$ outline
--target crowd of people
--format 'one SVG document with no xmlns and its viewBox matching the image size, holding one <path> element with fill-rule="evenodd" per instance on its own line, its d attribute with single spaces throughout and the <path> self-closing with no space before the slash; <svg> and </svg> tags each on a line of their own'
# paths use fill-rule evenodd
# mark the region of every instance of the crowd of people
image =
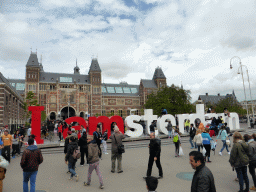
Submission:
<svg viewBox="0 0 256 192">
<path fill-rule="evenodd" d="M 216 191 L 213 174 L 204 163 L 212 163 L 211 155 L 211 151 L 215 151 L 217 139 L 221 139 L 222 147 L 219 152 L 220 157 L 225 149 L 230 156 L 229 162 L 231 166 L 236 172 L 236 179 L 239 183 L 240 188 L 239 192 L 252 190 L 256 192 L 256 177 L 255 173 L 256 163 L 256 134 L 243 136 L 238 132 L 233 133 L 233 147 L 229 151 L 231 132 L 225 123 L 219 123 L 217 127 L 203 126 L 199 123 L 196 127 L 193 123 L 187 122 L 184 127 L 189 134 L 189 140 L 191 145 L 191 149 L 196 149 L 189 153 L 189 162 L 195 171 L 191 185 L 191 192 L 207 191 L 212 192 Z M 43 124 L 42 129 L 42 137 L 46 137 L 47 133 L 53 135 L 54 129 L 58 131 L 59 141 L 63 140 L 63 129 L 68 128 L 68 135 L 65 139 L 64 151 L 65 155 L 65 162 L 67 165 L 67 174 L 70 174 L 69 179 L 78 181 L 79 177 L 76 171 L 76 164 L 79 160 L 80 166 L 88 165 L 87 179 L 84 183 L 84 186 L 91 186 L 91 176 L 94 169 L 99 178 L 99 188 L 104 189 L 103 177 L 99 165 L 102 158 L 102 153 L 107 154 L 107 147 L 106 140 L 111 139 L 111 173 L 123 173 L 122 164 L 122 155 L 124 148 L 122 141 L 125 137 L 119 130 L 115 123 L 113 127 L 114 131 L 108 139 L 108 129 L 101 134 L 102 126 L 100 122 L 92 136 L 88 134 L 88 128 L 81 126 L 81 130 L 77 131 L 70 125 L 60 122 L 56 125 L 51 121 L 47 126 Z M 14 159 L 16 155 L 20 155 L 20 148 L 23 143 L 27 146 L 22 154 L 20 165 L 23 170 L 23 192 L 29 191 L 28 183 L 30 180 L 30 191 L 35 191 L 36 176 L 38 171 L 39 166 L 43 161 L 43 156 L 35 141 L 35 136 L 31 133 L 31 129 L 27 130 L 28 141 L 26 143 L 24 140 L 26 134 L 23 126 L 12 135 L 10 134 L 8 129 L 4 129 L 2 136 L 0 138 L 0 151 L 2 155 L 0 158 L 0 192 L 3 186 L 2 181 L 4 177 L 6 169 L 11 160 L 11 155 Z M 158 184 L 158 180 L 163 178 L 163 170 L 161 164 L 161 139 L 155 137 L 155 122 L 152 122 L 150 130 L 149 155 L 148 166 L 145 177 L 144 177 L 148 191 L 155 191 Z M 173 127 L 170 121 L 167 122 L 168 137 L 173 141 L 175 148 L 175 157 L 180 157 L 181 151 L 181 135 L 178 126 Z M 151 176 L 154 161 L 159 171 L 159 176 L 155 177 Z M 247 171 L 247 165 L 254 184 L 250 189 Z M 214 134 L 210 134 L 211 130 L 214 130 Z M 78 133 L 82 136 L 78 139 Z M 116 167 L 116 160 L 117 162 L 117 170 Z"/>
</svg>

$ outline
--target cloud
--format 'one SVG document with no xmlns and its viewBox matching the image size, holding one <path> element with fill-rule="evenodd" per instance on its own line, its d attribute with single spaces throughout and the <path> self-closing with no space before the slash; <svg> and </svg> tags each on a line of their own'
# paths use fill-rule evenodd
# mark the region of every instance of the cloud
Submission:
<svg viewBox="0 0 256 192">
<path fill-rule="evenodd" d="M 237 36 L 233 35 L 233 36 L 228 38 L 228 39 L 224 41 L 226 42 L 223 42 L 224 47 L 225 45 L 229 47 L 234 48 L 238 51 L 244 51 L 248 49 L 253 49 L 254 51 L 256 47 L 255 46 L 255 38 L 251 37 L 242 37 L 238 35 Z"/>
<path fill-rule="evenodd" d="M 45 9 L 53 9 L 61 7 L 75 7 L 88 6 L 91 2 L 91 0 L 53 0 L 55 1 L 49 0 L 41 0 L 41 6 Z"/>
</svg>

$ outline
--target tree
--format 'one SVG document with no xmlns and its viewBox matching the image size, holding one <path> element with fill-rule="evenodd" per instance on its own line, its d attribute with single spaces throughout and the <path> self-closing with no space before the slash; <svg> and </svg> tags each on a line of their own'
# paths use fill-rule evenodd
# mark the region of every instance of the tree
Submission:
<svg viewBox="0 0 256 192">
<path fill-rule="evenodd" d="M 227 108 L 229 112 L 233 112 L 238 113 L 241 117 L 241 115 L 245 115 L 247 112 L 246 110 L 242 108 L 242 107 L 238 101 L 232 97 L 228 97 L 224 99 L 223 99 L 218 102 L 214 108 L 215 108 L 216 113 L 223 113 L 225 107 L 226 108 Z"/>
<path fill-rule="evenodd" d="M 144 106 L 145 108 L 154 110 L 154 114 L 161 115 L 162 108 L 166 109 L 168 113 L 173 115 L 177 114 L 190 113 L 194 113 L 195 111 L 195 105 L 192 105 L 190 101 L 191 99 L 190 92 L 189 90 L 185 90 L 173 85 L 169 86 L 171 87 L 166 87 L 159 90 L 156 94 L 152 93 L 149 95 L 145 105 Z"/>
</svg>

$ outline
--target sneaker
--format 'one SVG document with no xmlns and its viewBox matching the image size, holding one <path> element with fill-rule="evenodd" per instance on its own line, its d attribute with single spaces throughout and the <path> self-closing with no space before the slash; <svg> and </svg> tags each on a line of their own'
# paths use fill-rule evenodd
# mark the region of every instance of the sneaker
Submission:
<svg viewBox="0 0 256 192">
<path fill-rule="evenodd" d="M 254 186 L 253 186 L 249 189 L 255 191 L 256 191 L 256 187 Z"/>
<path fill-rule="evenodd" d="M 73 180 L 73 176 L 72 178 L 70 175 L 69 180 Z"/>
<path fill-rule="evenodd" d="M 230 155 L 230 152 L 227 153 Z"/>
<path fill-rule="evenodd" d="M 122 173 L 123 171 L 124 170 L 120 170 L 119 172 L 118 170 L 118 173 Z"/>
<path fill-rule="evenodd" d="M 164 176 L 160 176 L 156 179 L 162 179 L 163 177 Z"/>
<path fill-rule="evenodd" d="M 100 187 L 100 189 L 104 189 L 104 185 L 100 185 L 99 189 Z"/>
<path fill-rule="evenodd" d="M 85 165 L 80 165 L 82 167 Z"/>
<path fill-rule="evenodd" d="M 14 159 L 15 158 L 15 154 L 12 158 Z"/>
<path fill-rule="evenodd" d="M 207 161 L 207 163 L 211 163 L 213 161 Z"/>
<path fill-rule="evenodd" d="M 79 178 L 79 176 L 78 175 L 74 176 L 76 177 L 76 182 L 78 182 Z"/>
<path fill-rule="evenodd" d="M 143 178 L 145 181 L 147 177 L 143 177 Z"/>
<path fill-rule="evenodd" d="M 84 186 L 89 186 L 91 185 L 86 182 L 84 182 Z"/>
<path fill-rule="evenodd" d="M 194 147 L 191 147 L 192 150 Z"/>
<path fill-rule="evenodd" d="M 68 171 L 65 173 L 69 174 L 72 172 Z"/>
<path fill-rule="evenodd" d="M 112 173 L 115 173 L 115 171 L 111 170 Z"/>
<path fill-rule="evenodd" d="M 222 152 L 219 152 L 219 155 L 222 156 Z"/>
</svg>

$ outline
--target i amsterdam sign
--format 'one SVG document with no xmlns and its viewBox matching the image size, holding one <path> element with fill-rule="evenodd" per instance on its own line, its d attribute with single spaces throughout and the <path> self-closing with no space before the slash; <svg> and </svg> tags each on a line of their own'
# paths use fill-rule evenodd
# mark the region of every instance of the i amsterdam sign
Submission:
<svg viewBox="0 0 256 192">
<path fill-rule="evenodd" d="M 157 115 L 153 115 L 153 109 L 145 109 L 144 111 L 145 115 L 143 116 L 133 115 L 126 117 L 125 122 L 126 126 L 134 129 L 134 131 L 128 130 L 126 131 L 126 135 L 133 138 L 136 137 L 140 137 L 143 133 L 143 128 L 140 124 L 133 122 L 142 120 L 145 121 L 146 127 L 146 134 L 150 134 L 150 125 L 153 120 L 157 120 L 157 129 L 155 133 L 156 135 L 160 132 L 168 136 L 168 132 L 166 128 L 167 124 L 167 120 L 170 120 L 173 126 L 176 126 L 175 116 L 168 114 L 162 116 L 158 118 Z M 221 116 L 223 117 L 224 122 L 226 122 L 230 128 L 230 130 L 238 129 L 240 128 L 239 121 L 239 117 L 237 113 L 230 113 L 230 116 L 224 116 L 224 113 L 212 113 L 204 114 L 204 104 L 196 104 L 196 113 L 192 114 L 181 114 L 177 115 L 179 124 L 179 127 L 184 127 L 184 120 L 189 119 L 191 123 L 198 119 L 205 125 L 206 125 L 205 117 L 209 118 Z M 119 116 L 105 117 L 107 116 L 102 116 L 98 117 L 89 117 L 88 123 L 89 129 L 89 133 L 91 136 L 95 130 L 96 132 L 97 124 L 102 122 L 102 129 L 103 133 L 107 128 L 109 136 L 111 132 L 111 123 L 116 122 L 121 132 L 124 133 L 124 124 L 123 119 Z M 31 129 L 32 127 L 31 133 L 36 135 L 36 142 L 43 145 L 44 141 L 41 137 L 41 112 L 45 108 L 42 106 L 31 106 L 27 109 L 32 112 L 31 121 Z M 72 122 L 76 122 L 80 125 L 76 126 L 71 127 L 76 129 L 74 130 L 80 130 L 82 125 L 87 128 L 87 122 L 83 118 L 79 117 L 71 117 L 65 120 L 66 124 L 71 124 Z M 66 138 L 67 134 L 68 128 L 63 131 L 63 137 Z M 184 129 L 180 129 L 180 132 L 184 133 Z M 77 135 L 80 137 L 80 134 Z"/>
</svg>

